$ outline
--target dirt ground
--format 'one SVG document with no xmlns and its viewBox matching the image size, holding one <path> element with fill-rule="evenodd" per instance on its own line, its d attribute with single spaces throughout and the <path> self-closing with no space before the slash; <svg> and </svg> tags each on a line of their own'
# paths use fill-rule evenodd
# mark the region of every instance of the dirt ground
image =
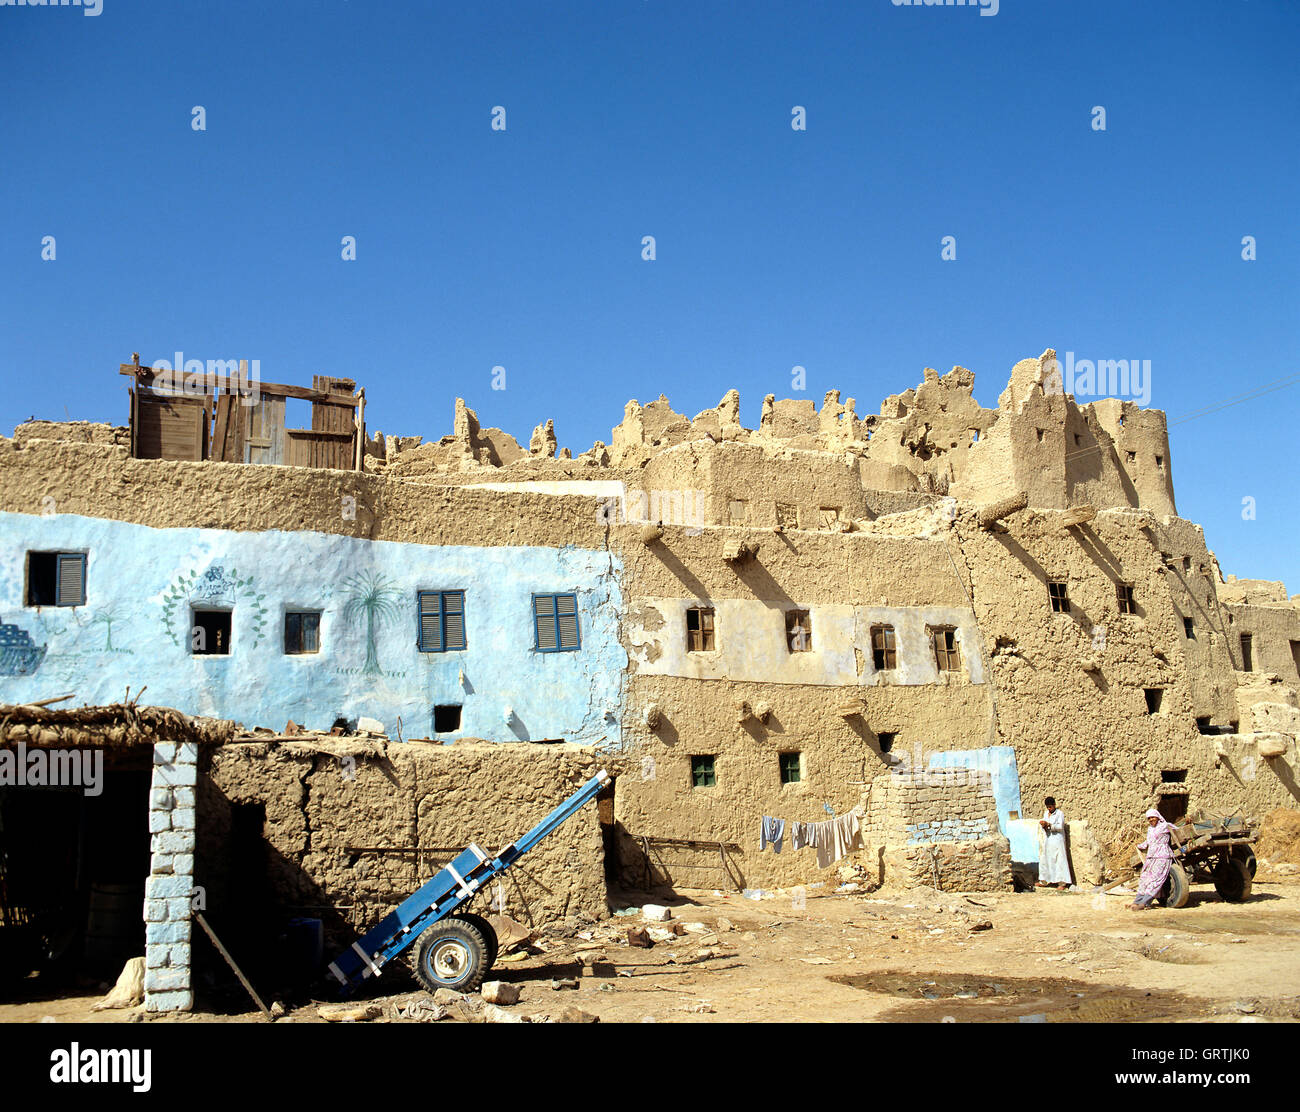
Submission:
<svg viewBox="0 0 1300 1112">
<path fill-rule="evenodd" d="M 1238 905 L 1221 902 L 1210 887 L 1195 886 L 1188 907 L 1129 913 L 1124 893 L 1035 891 L 964 896 L 924 889 L 849 895 L 810 895 L 802 909 L 783 896 L 758 901 L 710 892 L 681 893 L 669 902 L 674 920 L 693 929 L 646 949 L 627 946 L 627 929 L 645 925 L 639 914 L 586 924 L 572 920 L 543 927 L 528 952 L 504 955 L 489 976 L 521 986 L 521 998 L 504 1012 L 539 1022 L 571 1006 L 607 1022 L 888 1021 L 892 1022 L 1285 1020 L 1300 1018 L 1300 883 L 1256 883 L 1252 900 Z M 27 1000 L 0 1004 L 0 1021 L 141 1022 L 143 1010 L 90 1012 L 100 994 L 44 999 L 29 992 Z M 410 1001 L 428 996 L 398 970 L 370 999 L 374 1022 L 413 1022 L 397 1015 Z M 150 1018 L 149 1022 L 262 1021 L 258 1012 L 234 1000 L 227 1013 Z M 281 1022 L 322 1022 L 315 1001 L 291 1001 Z M 450 1009 L 449 1021 L 483 1019 L 482 1001 L 476 996 Z M 553 987 L 566 979 L 577 987 Z"/>
</svg>

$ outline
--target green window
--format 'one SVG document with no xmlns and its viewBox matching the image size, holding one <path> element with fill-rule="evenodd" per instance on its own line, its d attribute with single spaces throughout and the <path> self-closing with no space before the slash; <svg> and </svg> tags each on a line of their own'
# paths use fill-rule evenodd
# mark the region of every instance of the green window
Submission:
<svg viewBox="0 0 1300 1112">
<path fill-rule="evenodd" d="M 692 787 L 701 787 L 716 786 L 715 758 L 712 754 L 702 756 L 691 756 Z"/>
<path fill-rule="evenodd" d="M 797 783 L 801 781 L 801 752 L 784 752 L 779 754 L 781 778 L 781 783 Z"/>
</svg>

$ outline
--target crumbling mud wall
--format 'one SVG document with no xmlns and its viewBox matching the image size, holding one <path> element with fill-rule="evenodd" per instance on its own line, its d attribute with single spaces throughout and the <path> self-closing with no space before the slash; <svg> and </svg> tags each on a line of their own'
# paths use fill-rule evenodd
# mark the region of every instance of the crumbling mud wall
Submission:
<svg viewBox="0 0 1300 1112">
<path fill-rule="evenodd" d="M 934 754 L 1001 746 L 1015 750 L 1026 814 L 1048 793 L 1110 848 L 1139 840 L 1141 813 L 1150 805 L 1259 813 L 1297 805 L 1295 741 L 1300 679 L 1300 607 L 1280 585 L 1224 577 L 1198 526 L 1177 518 L 1164 414 L 1113 398 L 1082 404 L 1062 391 L 1051 350 L 1016 364 L 996 410 L 975 403 L 970 371 L 936 372 L 862 416 L 853 398 L 765 399 L 757 429 L 741 426 L 737 392 L 691 418 L 667 401 L 629 402 L 609 441 L 573 456 L 551 420 L 539 422 L 527 445 L 489 428 L 458 398 L 450 435 L 432 441 L 374 435 L 364 473 L 128 459 L 113 435 L 30 425 L 0 447 L 0 509 L 23 515 L 75 514 L 160 527 L 301 532 L 428 545 L 575 549 L 601 564 L 627 672 L 617 707 L 586 670 L 564 689 L 626 762 L 614 800 L 623 873 L 635 876 L 646 857 L 633 836 L 679 840 L 674 882 L 718 888 L 717 842 L 723 842 L 733 881 L 754 886 L 793 883 L 819 875 L 794 854 L 757 854 L 758 823 L 764 814 L 813 822 L 853 806 L 862 787 L 902 754 L 918 769 Z M 687 646 L 687 607 L 714 610 L 717 645 Z M 812 651 L 792 651 L 786 637 L 791 609 L 809 612 Z M 872 627 L 893 625 L 899 662 L 878 669 Z M 932 639 L 935 624 L 951 627 L 958 664 L 941 670 Z M 692 760 L 712 757 L 714 783 L 697 783 Z M 265 755 L 268 778 L 281 758 Z"/>
<path fill-rule="evenodd" d="M 352 935 L 370 928 L 472 841 L 493 853 L 524 834 L 601 767 L 591 750 L 570 745 L 538 746 L 459 743 L 453 746 L 317 739 L 307 742 L 236 742 L 213 751 L 200 779 L 197 871 L 214 923 L 238 905 L 242 893 L 261 884 L 280 917 L 323 917 L 333 945 L 347 945 Z M 596 803 L 583 808 L 508 871 L 500 884 L 508 914 L 527 924 L 541 924 L 577 914 L 599 919 L 607 914 L 603 842 Z M 265 875 L 258 878 L 232 868 L 232 839 L 236 808 L 250 805 L 264 809 Z M 496 889 L 476 897 L 471 908 L 483 914 Z"/>
</svg>

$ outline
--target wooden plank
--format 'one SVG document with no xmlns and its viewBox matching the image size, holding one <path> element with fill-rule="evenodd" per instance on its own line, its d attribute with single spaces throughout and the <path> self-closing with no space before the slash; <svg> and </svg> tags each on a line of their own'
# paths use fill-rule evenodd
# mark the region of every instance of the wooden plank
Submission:
<svg viewBox="0 0 1300 1112">
<path fill-rule="evenodd" d="M 260 393 L 284 397 L 291 397 L 316 402 L 327 402 L 335 405 L 356 407 L 360 400 L 347 393 L 328 393 L 308 388 L 290 385 L 259 381 L 256 385 Z M 151 368 L 137 367 L 132 364 L 121 364 L 119 374 L 129 375 L 137 380 L 138 385 L 151 388 L 154 374 Z"/>
<path fill-rule="evenodd" d="M 223 461 L 227 460 L 226 451 L 226 443 L 229 425 L 231 405 L 234 399 L 232 395 L 222 395 L 217 398 L 216 418 L 213 433 L 211 458 L 216 461 Z"/>
<path fill-rule="evenodd" d="M 242 985 L 259 1008 L 267 1022 L 274 1022 L 274 1018 L 242 971 L 211 928 L 202 914 L 196 911 L 194 917 L 229 966 L 236 975 Z"/>
<path fill-rule="evenodd" d="M 243 463 L 246 457 L 245 443 L 247 434 L 248 412 L 248 407 L 239 403 L 238 399 L 232 399 L 232 413 L 233 439 L 231 451 L 227 458 L 232 461 Z"/>
<path fill-rule="evenodd" d="M 320 442 L 339 440 L 350 441 L 352 437 L 351 432 L 344 431 L 302 429 L 285 429 L 286 434 L 295 436 L 305 440 L 311 439 Z"/>
</svg>

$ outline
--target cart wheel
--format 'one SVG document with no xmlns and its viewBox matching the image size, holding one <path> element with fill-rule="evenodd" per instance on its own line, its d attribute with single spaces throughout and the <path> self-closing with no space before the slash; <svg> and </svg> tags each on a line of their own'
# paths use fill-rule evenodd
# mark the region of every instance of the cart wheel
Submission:
<svg viewBox="0 0 1300 1112">
<path fill-rule="evenodd" d="M 1241 902 L 1251 897 L 1252 887 L 1252 876 L 1246 863 L 1234 855 L 1221 858 L 1214 871 L 1213 880 L 1216 891 L 1225 902 Z"/>
<path fill-rule="evenodd" d="M 416 975 L 422 985 L 431 992 L 444 988 L 463 993 L 473 992 L 481 984 L 487 968 L 487 944 L 477 928 L 471 923 L 462 919 L 450 918 L 436 923 L 423 933 L 418 944 L 416 959 Z"/>
<path fill-rule="evenodd" d="M 468 922 L 477 929 L 482 936 L 486 945 L 485 974 L 494 964 L 499 952 L 499 942 L 496 932 L 487 919 L 483 916 L 471 913 L 458 911 L 453 918 Z"/>
<path fill-rule="evenodd" d="M 1248 846 L 1237 846 L 1232 849 L 1232 857 L 1246 865 L 1249 875 L 1253 879 L 1256 873 L 1257 867 L 1257 860 L 1252 848 Z"/>
<path fill-rule="evenodd" d="M 1190 893 L 1190 885 L 1188 876 L 1182 865 L 1177 862 L 1172 862 L 1166 882 L 1160 893 L 1161 898 L 1166 908 L 1182 908 L 1187 904 Z"/>
</svg>

